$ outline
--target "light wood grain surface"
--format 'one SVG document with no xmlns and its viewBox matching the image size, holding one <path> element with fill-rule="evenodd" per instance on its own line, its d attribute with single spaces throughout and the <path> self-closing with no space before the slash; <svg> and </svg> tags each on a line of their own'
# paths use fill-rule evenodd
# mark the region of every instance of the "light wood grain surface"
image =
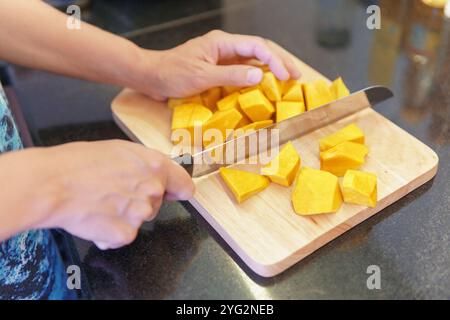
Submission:
<svg viewBox="0 0 450 320">
<path fill-rule="evenodd" d="M 252 270 L 261 276 L 270 277 L 280 273 L 330 241 L 404 196 L 432 178 L 437 172 L 438 158 L 435 152 L 415 138 L 372 109 L 368 108 L 332 124 L 292 141 L 302 159 L 302 165 L 319 169 L 319 153 L 318 140 L 322 137 L 338 130 L 351 123 L 355 123 L 362 128 L 366 135 L 366 143 L 370 149 L 366 164 L 360 169 L 374 173 L 378 176 L 378 206 L 374 208 L 344 204 L 338 213 L 305 217 L 299 216 L 294 213 L 291 202 L 292 189 L 272 184 L 264 191 L 241 204 L 237 203 L 224 184 L 217 172 L 200 178 L 195 178 L 196 192 L 194 197 L 190 202 Z M 171 110 L 162 103 L 152 101 L 145 96 L 125 88 L 112 102 L 112 109 L 118 124 L 133 139 L 167 154 L 171 153 L 170 130 Z M 309 66 L 297 60 L 305 81 L 325 78 Z M 234 165 L 252 171 L 258 171 L 257 166 L 243 165 Z"/>
</svg>

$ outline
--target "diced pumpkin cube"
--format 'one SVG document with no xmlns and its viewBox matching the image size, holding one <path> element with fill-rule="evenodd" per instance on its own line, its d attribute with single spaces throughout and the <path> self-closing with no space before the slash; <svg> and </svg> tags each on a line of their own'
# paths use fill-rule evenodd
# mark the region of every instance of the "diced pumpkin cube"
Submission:
<svg viewBox="0 0 450 320">
<path fill-rule="evenodd" d="M 294 83 L 290 84 L 290 85 L 286 90 L 283 95 L 282 99 L 283 101 L 287 101 L 304 102 L 303 91 L 302 84 L 296 81 Z"/>
<path fill-rule="evenodd" d="M 364 144 L 365 142 L 365 137 L 363 131 L 355 124 L 351 124 L 338 131 L 319 140 L 319 145 L 320 151 L 325 151 L 345 141 L 349 141 L 357 143 Z"/>
<path fill-rule="evenodd" d="M 304 112 L 305 112 L 305 107 L 303 102 L 279 101 L 281 102 L 277 102 L 276 107 L 276 122 L 280 122 L 284 120 L 300 114 Z"/>
<path fill-rule="evenodd" d="M 301 160 L 295 148 L 291 142 L 288 142 L 281 150 L 279 154 L 268 164 L 262 168 L 261 173 L 269 178 L 273 182 L 287 187 L 291 185 L 295 178 L 301 163 Z"/>
<path fill-rule="evenodd" d="M 342 204 L 342 198 L 337 177 L 331 173 L 306 167 L 303 167 L 299 172 L 294 190 L 292 194 L 292 201 L 295 212 L 300 215 L 311 215 L 334 212 L 338 211 Z"/>
<path fill-rule="evenodd" d="M 267 120 L 259 121 L 251 123 L 239 128 L 237 127 L 234 133 L 234 137 L 237 137 L 250 132 L 251 131 L 256 131 L 260 129 L 265 128 L 273 124 L 273 120 L 269 119 L 271 120 Z"/>
<path fill-rule="evenodd" d="M 263 78 L 260 85 L 264 93 L 269 100 L 274 102 L 277 101 L 281 101 L 282 96 L 281 95 L 281 88 L 280 84 L 277 79 L 273 73 L 269 71 L 264 73 Z"/>
<path fill-rule="evenodd" d="M 257 86 L 248 87 L 241 89 L 240 92 L 241 94 L 244 93 L 257 89 L 258 89 L 262 90 L 260 86 L 261 85 L 255 85 Z"/>
<path fill-rule="evenodd" d="M 221 177 L 232 192 L 236 199 L 238 203 L 241 203 L 249 198 L 254 195 L 260 192 L 269 186 L 269 179 L 261 175 L 249 172 L 229 168 L 221 167 L 219 170 Z"/>
<path fill-rule="evenodd" d="M 312 83 L 306 83 L 303 85 L 304 97 L 305 101 L 307 110 L 312 110 L 322 105 L 322 100 L 314 84 Z"/>
<path fill-rule="evenodd" d="M 280 85 L 282 96 L 291 88 L 291 86 L 297 83 L 300 83 L 297 80 L 293 79 L 289 79 L 287 80 L 278 80 L 278 81 Z"/>
<path fill-rule="evenodd" d="M 207 108 L 201 105 L 200 104 L 186 104 L 175 107 L 173 112 L 172 119 L 172 130 L 184 129 L 189 131 L 191 144 L 193 143 L 194 127 L 197 126 L 202 127 L 204 123 L 212 117 L 212 112 Z M 179 143 L 180 141 L 173 140 L 174 143 Z"/>
<path fill-rule="evenodd" d="M 315 82 L 315 87 L 316 87 L 318 92 L 322 99 L 324 105 L 325 104 L 334 101 L 334 97 L 329 88 L 329 84 L 325 81 L 323 80 L 319 80 Z"/>
<path fill-rule="evenodd" d="M 197 124 L 202 125 L 206 122 L 211 118 L 213 114 L 211 110 L 201 105 L 195 105 L 189 121 L 189 126 L 192 127 Z"/>
<path fill-rule="evenodd" d="M 304 95 L 306 102 L 306 106 L 307 110 L 312 110 L 316 108 L 324 105 L 334 100 L 331 92 L 327 83 L 323 80 L 319 80 L 311 83 L 307 83 L 303 85 Z"/>
<path fill-rule="evenodd" d="M 222 96 L 224 96 L 224 97 L 236 92 L 238 92 L 241 88 L 242 87 L 234 86 L 223 86 L 222 89 Z"/>
<path fill-rule="evenodd" d="M 203 134 L 205 135 L 206 131 L 210 129 L 216 129 L 220 131 L 221 136 L 219 141 L 214 141 L 212 138 L 210 139 L 204 137 L 203 142 L 206 147 L 212 143 L 220 143 L 227 140 L 228 136 L 227 135 L 227 129 L 232 131 L 236 127 L 243 117 L 239 111 L 234 108 L 230 108 L 232 109 L 227 109 L 214 113 L 210 119 L 203 125 Z"/>
<path fill-rule="evenodd" d="M 235 92 L 231 94 L 226 96 L 222 99 L 217 102 L 217 107 L 220 111 L 232 108 L 238 109 L 239 112 L 239 104 L 238 100 L 240 95 L 239 92 Z"/>
<path fill-rule="evenodd" d="M 320 157 L 321 169 L 332 173 L 338 176 L 344 176 L 347 170 L 352 169 L 356 169 L 363 165 L 365 161 L 365 157 L 368 153 L 368 149 L 365 145 L 353 142 L 345 141 L 325 151 L 320 153 Z"/>
<path fill-rule="evenodd" d="M 245 115 L 239 107 L 240 113 L 241 111 L 242 118 L 237 125 L 235 129 L 238 129 L 246 126 L 252 123 L 252 121 Z"/>
<path fill-rule="evenodd" d="M 258 88 L 240 95 L 239 98 L 239 103 L 241 108 L 246 115 L 254 122 L 259 121 L 266 120 L 270 119 L 275 110 L 272 104 L 264 95 Z"/>
<path fill-rule="evenodd" d="M 191 103 L 199 104 L 202 105 L 203 103 L 202 99 L 200 95 L 196 95 L 194 96 L 183 98 L 169 98 L 167 103 L 170 108 L 173 108 L 180 105 Z"/>
<path fill-rule="evenodd" d="M 202 93 L 201 95 L 203 102 L 204 105 L 212 111 L 215 111 L 217 108 L 217 103 L 221 98 L 221 89 L 220 87 L 216 87 L 208 90 Z"/>
<path fill-rule="evenodd" d="M 350 95 L 350 91 L 349 90 L 346 86 L 341 77 L 338 77 L 330 86 L 330 90 L 333 95 L 334 99 L 336 100 L 347 96 Z"/>
<path fill-rule="evenodd" d="M 189 122 L 194 109 L 196 105 L 197 104 L 190 103 L 189 104 L 185 104 L 177 106 L 173 108 L 171 129 L 174 130 L 179 129 L 186 128 L 189 126 Z"/>
<path fill-rule="evenodd" d="M 368 206 L 371 207 L 375 207 L 377 203 L 377 176 L 371 173 L 353 170 L 347 170 L 347 171 L 343 179 L 342 188 L 342 192 L 345 202 L 348 203 Z"/>
<path fill-rule="evenodd" d="M 243 111 L 240 106 L 239 101 L 239 96 L 240 96 L 239 92 L 234 92 L 236 93 L 233 93 L 221 100 L 217 103 L 218 109 L 222 111 L 228 109 L 233 108 L 239 111 L 242 116 L 242 118 L 237 125 L 236 128 L 239 128 L 249 124 L 252 122 Z"/>
<path fill-rule="evenodd" d="M 255 130 L 255 131 L 269 126 L 273 124 L 273 120 L 269 119 L 270 120 L 257 121 L 249 124 L 239 129 L 245 130 L 243 131 L 250 130 Z"/>
</svg>

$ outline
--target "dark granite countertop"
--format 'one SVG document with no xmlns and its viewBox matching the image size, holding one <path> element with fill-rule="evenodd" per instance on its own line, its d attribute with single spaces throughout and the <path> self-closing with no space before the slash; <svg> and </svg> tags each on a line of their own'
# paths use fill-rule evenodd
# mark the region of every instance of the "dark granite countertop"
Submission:
<svg viewBox="0 0 450 320">
<path fill-rule="evenodd" d="M 136 241 L 123 249 L 102 252 L 86 241 L 75 239 L 83 267 L 93 298 L 196 299 L 233 299 L 372 298 L 450 298 L 450 167 L 450 95 L 449 22 L 443 24 L 436 12 L 414 7 L 422 1 L 290 0 L 212 1 L 153 1 L 134 5 L 127 1 L 109 1 L 94 0 L 91 9 L 84 11 L 84 17 L 95 24 L 128 37 L 143 47 L 158 49 L 168 48 L 215 28 L 237 33 L 256 34 L 272 39 L 330 78 L 342 75 L 352 91 L 374 84 L 384 84 L 393 89 L 396 98 L 377 107 L 378 111 L 434 149 L 440 157 L 439 171 L 434 179 L 317 251 L 279 276 L 265 280 L 249 271 L 212 229 L 188 204 L 165 203 L 157 219 L 144 225 Z M 13 83 L 35 144 L 47 146 L 77 140 L 126 138 L 112 120 L 109 104 L 121 88 L 96 84 L 41 72 L 14 67 Z M 366 27 L 366 7 L 372 3 L 379 3 L 382 10 L 382 29 L 374 32 Z M 368 265 L 378 265 L 381 270 L 381 290 L 369 290 L 366 285 Z"/>
</svg>

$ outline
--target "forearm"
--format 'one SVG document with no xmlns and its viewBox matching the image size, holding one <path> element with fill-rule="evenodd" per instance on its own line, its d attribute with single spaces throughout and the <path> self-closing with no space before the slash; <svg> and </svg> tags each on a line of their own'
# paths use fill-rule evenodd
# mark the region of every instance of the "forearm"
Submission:
<svg viewBox="0 0 450 320">
<path fill-rule="evenodd" d="M 46 196 L 51 193 L 47 191 L 51 177 L 44 177 L 42 171 L 43 165 L 39 149 L 34 148 L 0 155 L 0 242 L 5 240 L 18 233 L 45 225 L 48 213 L 53 201 Z"/>
<path fill-rule="evenodd" d="M 142 50 L 130 41 L 102 30 L 83 22 L 80 29 L 70 29 L 66 28 L 67 16 L 41 1 L 33 0 L 0 0 L 0 59 L 12 62 L 21 65 L 94 81 L 126 86 L 131 86 L 138 81 L 139 73 L 141 63 L 151 63 L 148 51 L 144 62 Z"/>
</svg>

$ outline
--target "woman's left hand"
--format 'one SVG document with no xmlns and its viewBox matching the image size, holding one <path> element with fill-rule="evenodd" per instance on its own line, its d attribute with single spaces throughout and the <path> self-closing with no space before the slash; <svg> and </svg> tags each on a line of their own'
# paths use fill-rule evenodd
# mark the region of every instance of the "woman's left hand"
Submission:
<svg viewBox="0 0 450 320">
<path fill-rule="evenodd" d="M 244 63 L 250 59 L 257 59 L 263 64 L 268 65 L 277 78 L 281 80 L 286 80 L 290 78 L 296 79 L 300 77 L 300 73 L 289 53 L 278 46 L 260 37 L 254 36 L 231 34 L 218 30 L 214 30 L 202 36 L 190 40 L 183 44 L 172 49 L 161 51 L 144 50 L 139 64 L 141 79 L 132 87 L 158 100 L 164 100 L 169 97 L 184 97 L 193 95 L 214 87 L 227 85 L 244 87 L 256 85 L 261 81 L 263 74 L 260 68 Z"/>
</svg>

